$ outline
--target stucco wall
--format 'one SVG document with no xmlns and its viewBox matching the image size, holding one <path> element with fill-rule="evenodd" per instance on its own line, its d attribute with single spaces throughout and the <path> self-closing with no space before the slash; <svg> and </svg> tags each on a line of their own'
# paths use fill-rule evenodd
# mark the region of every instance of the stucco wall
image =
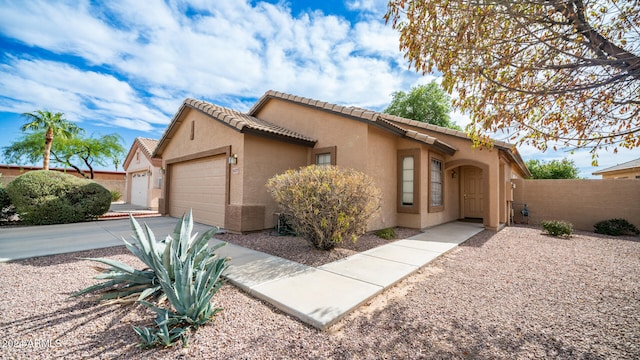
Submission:
<svg viewBox="0 0 640 360">
<path fill-rule="evenodd" d="M 367 161 L 368 174 L 374 179 L 377 187 L 381 190 L 382 196 L 380 213 L 372 219 L 368 225 L 369 230 L 381 229 L 395 226 L 397 222 L 396 204 L 397 200 L 397 144 L 398 138 L 377 128 L 369 127 L 367 148 L 362 151 L 368 154 Z"/>
<path fill-rule="evenodd" d="M 171 140 L 166 146 L 161 155 L 165 166 L 167 161 L 174 159 L 183 157 L 230 145 L 232 154 L 238 154 L 238 163 L 241 165 L 244 157 L 243 150 L 243 138 L 242 134 L 235 130 L 221 124 L 200 112 L 192 109 L 187 109 Z M 229 188 L 229 202 L 232 204 L 240 204 L 242 201 L 242 177 L 236 176 L 231 176 Z M 194 136 L 193 140 L 190 139 L 191 127 L 191 122 L 194 122 Z"/>
<path fill-rule="evenodd" d="M 238 170 L 231 173 L 232 183 L 235 177 L 244 179 L 243 200 L 237 205 L 250 206 L 257 205 L 264 206 L 264 213 L 263 228 L 270 228 L 274 226 L 273 214 L 279 212 L 279 208 L 267 190 L 266 185 L 267 180 L 277 174 L 283 173 L 290 169 L 296 169 L 307 165 L 307 147 L 250 135 L 245 135 L 244 157 L 238 159 Z"/>
<path fill-rule="evenodd" d="M 512 181 L 516 187 L 514 191 L 515 211 L 514 220 L 520 221 L 520 204 L 526 204 L 529 211 L 529 224 L 538 224 L 545 220 L 564 220 L 572 223 L 576 229 L 592 231 L 594 224 L 600 221 L 615 218 L 623 218 L 640 227 L 640 180 L 631 179 L 601 180 L 597 179 L 581 180 L 530 180 L 516 179 Z"/>
<path fill-rule="evenodd" d="M 352 168 L 363 172 L 367 171 L 368 156 L 367 152 L 362 150 L 367 149 L 368 128 L 365 123 L 349 119 L 324 111 L 294 104 L 279 99 L 272 99 L 262 107 L 256 117 L 260 118 L 304 135 L 312 137 L 318 140 L 314 148 L 319 148 L 337 146 L 337 165 Z"/>
</svg>

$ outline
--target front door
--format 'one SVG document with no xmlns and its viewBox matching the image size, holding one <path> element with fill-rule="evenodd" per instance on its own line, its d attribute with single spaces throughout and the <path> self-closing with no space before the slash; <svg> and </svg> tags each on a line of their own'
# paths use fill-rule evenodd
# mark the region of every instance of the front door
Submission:
<svg viewBox="0 0 640 360">
<path fill-rule="evenodd" d="M 463 168 L 463 183 L 464 215 L 465 218 L 483 218 L 483 174 L 482 169 L 475 167 L 468 166 Z"/>
</svg>

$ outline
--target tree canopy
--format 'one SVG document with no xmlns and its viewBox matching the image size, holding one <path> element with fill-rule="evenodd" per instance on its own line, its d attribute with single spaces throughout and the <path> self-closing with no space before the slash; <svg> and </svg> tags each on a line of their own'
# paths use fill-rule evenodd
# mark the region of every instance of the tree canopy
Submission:
<svg viewBox="0 0 640 360">
<path fill-rule="evenodd" d="M 22 113 L 27 122 L 21 128 L 22 132 L 44 130 L 42 138 L 43 144 L 42 154 L 43 156 L 43 170 L 49 170 L 50 152 L 53 141 L 55 137 L 66 138 L 70 138 L 84 131 L 73 123 L 64 118 L 64 114 L 59 112 L 55 113 L 44 110 L 37 110 L 30 113 Z"/>
<path fill-rule="evenodd" d="M 531 174 L 532 179 L 578 179 L 578 170 L 573 160 L 565 159 L 559 160 L 552 160 L 548 162 L 537 160 L 530 160 L 526 162 L 526 164 Z"/>
<path fill-rule="evenodd" d="M 412 87 L 409 92 L 399 91 L 393 93 L 393 98 L 391 103 L 383 112 L 389 114 L 444 127 L 446 127 L 458 130 L 462 130 L 458 125 L 451 121 L 450 116 L 451 110 L 451 97 L 434 81 L 428 84 Z"/>
<path fill-rule="evenodd" d="M 117 134 L 108 134 L 97 138 L 78 135 L 68 138 L 57 139 L 52 145 L 50 151 L 51 161 L 65 167 L 71 167 L 84 177 L 94 179 L 94 166 L 108 166 L 109 161 L 115 164 L 120 163 L 120 159 L 125 155 L 125 150 L 122 137 Z M 34 163 L 41 160 L 44 153 L 45 144 L 42 140 L 46 134 L 44 130 L 27 132 L 19 139 L 3 149 L 3 154 L 7 162 L 19 164 L 24 163 Z"/>
<path fill-rule="evenodd" d="M 562 147 L 591 149 L 594 155 L 601 149 L 635 148 L 640 146 L 640 25 L 640 2 L 615 0 L 517 0 L 511 1 L 489 0 L 391 0 L 385 17 L 400 34 L 400 46 L 411 66 L 423 73 L 442 72 L 444 89 L 449 92 L 456 90 L 461 96 L 453 102 L 454 107 L 471 115 L 472 124 L 467 129 L 478 145 L 490 143 L 488 134 L 505 132 L 511 141 L 521 144 L 530 144 L 542 150 L 548 149 L 547 141 L 557 141 Z"/>
</svg>

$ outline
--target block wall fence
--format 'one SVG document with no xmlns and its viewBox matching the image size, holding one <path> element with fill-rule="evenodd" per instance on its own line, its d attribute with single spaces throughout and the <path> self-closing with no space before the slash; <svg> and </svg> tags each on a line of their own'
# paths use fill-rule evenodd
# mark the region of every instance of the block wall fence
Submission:
<svg viewBox="0 0 640 360">
<path fill-rule="evenodd" d="M 517 223 L 522 222 L 523 218 L 520 212 L 524 204 L 527 204 L 529 224 L 539 224 L 545 220 L 563 220 L 572 223 L 575 229 L 590 231 L 594 230 L 593 225 L 600 221 L 615 218 L 624 218 L 640 228 L 640 179 L 597 179 L 575 180 L 532 180 L 514 179 L 511 183 L 515 185 L 513 203 L 514 214 L 512 219 Z"/>
</svg>

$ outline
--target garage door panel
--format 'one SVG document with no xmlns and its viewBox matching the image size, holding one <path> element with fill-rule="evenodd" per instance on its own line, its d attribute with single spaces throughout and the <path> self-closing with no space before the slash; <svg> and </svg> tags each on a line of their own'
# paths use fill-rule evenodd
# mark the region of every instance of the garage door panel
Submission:
<svg viewBox="0 0 640 360">
<path fill-rule="evenodd" d="M 131 198 L 129 202 L 133 205 L 142 206 L 147 206 L 148 180 L 147 174 L 148 173 L 144 172 L 132 174 L 131 181 Z"/>
<path fill-rule="evenodd" d="M 195 221 L 211 225 L 224 226 L 224 222 L 226 198 L 226 166 L 225 155 L 172 164 L 169 196 L 170 212 L 171 216 L 180 216 L 192 208 Z"/>
</svg>

